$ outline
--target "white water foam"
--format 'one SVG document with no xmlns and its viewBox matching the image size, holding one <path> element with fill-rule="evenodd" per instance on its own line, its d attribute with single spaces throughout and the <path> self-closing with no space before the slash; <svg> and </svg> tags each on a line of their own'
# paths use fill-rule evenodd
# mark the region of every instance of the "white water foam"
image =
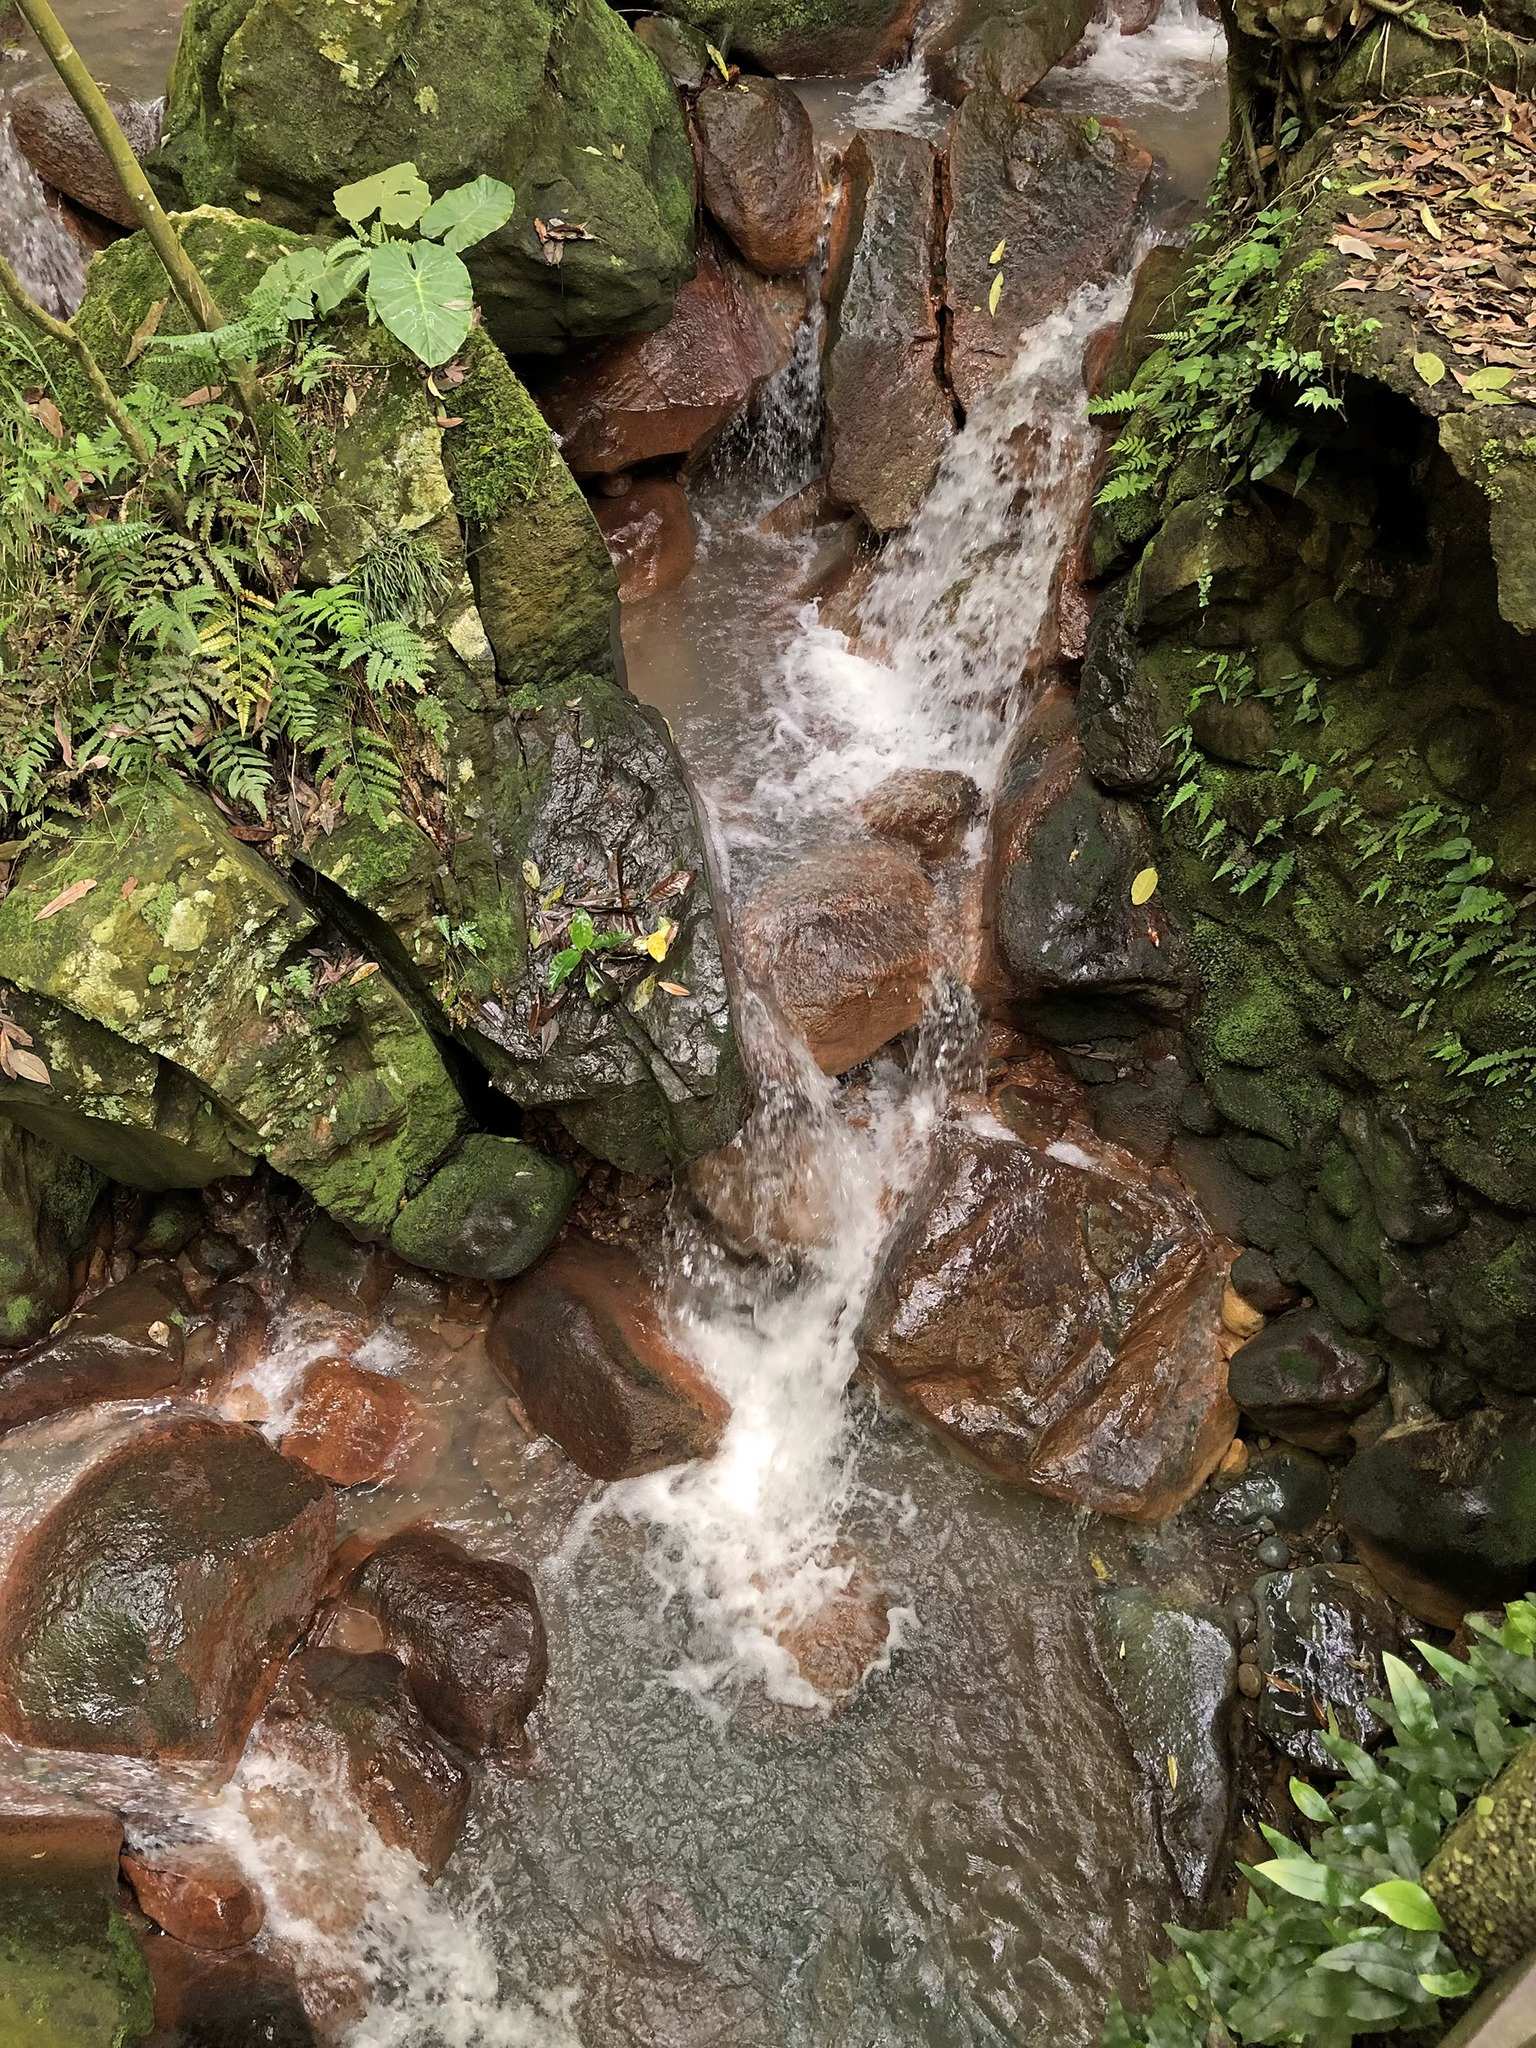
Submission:
<svg viewBox="0 0 1536 2048">
<path fill-rule="evenodd" d="M 931 139 L 944 132 L 953 110 L 933 97 L 924 56 L 916 53 L 903 64 L 878 75 L 854 99 L 848 112 L 849 127 L 885 129 Z"/>
<path fill-rule="evenodd" d="M 24 288 L 47 310 L 59 315 L 71 315 L 79 303 L 85 285 L 85 260 L 80 247 L 49 206 L 44 188 L 16 143 L 9 116 L 0 120 L 0 250 L 13 266 Z"/>
<path fill-rule="evenodd" d="M 817 819 L 832 824 L 888 774 L 904 768 L 951 767 L 971 774 L 984 790 L 992 787 L 1019 694 L 1046 629 L 1063 550 L 1085 512 L 1094 438 L 1082 373 L 1084 350 L 1093 333 L 1123 316 L 1130 285 L 1124 278 L 1086 286 L 1032 333 L 1010 371 L 980 403 L 945 455 L 935 484 L 910 530 L 889 549 L 863 605 L 860 646 L 806 608 L 798 635 L 784 654 L 761 755 L 764 766 L 747 814 L 726 815 L 727 829 L 756 845 L 772 845 Z"/>
<path fill-rule="evenodd" d="M 488 1930 L 496 1918 L 491 1891 L 453 1909 L 432 1890 L 411 1855 L 386 1845 L 359 1809 L 347 1785 L 255 1748 L 215 1802 L 189 1816 L 192 1826 L 230 1851 L 266 1906 L 261 1946 L 273 1950 L 295 1969 L 307 2003 L 320 2012 L 367 2010 L 344 2029 L 345 2048 L 579 2048 L 570 2018 L 576 1991 L 531 1995 L 505 1983 Z"/>
<path fill-rule="evenodd" d="M 1050 98 L 1057 103 L 1091 105 L 1104 112 L 1130 112 L 1145 106 L 1174 112 L 1190 110 L 1225 72 L 1226 50 L 1221 23 L 1200 13 L 1195 0 L 1168 0 L 1150 26 L 1138 34 L 1125 36 L 1114 18 L 1091 25 L 1080 47 L 1085 54 L 1080 62 L 1050 76 Z"/>
</svg>

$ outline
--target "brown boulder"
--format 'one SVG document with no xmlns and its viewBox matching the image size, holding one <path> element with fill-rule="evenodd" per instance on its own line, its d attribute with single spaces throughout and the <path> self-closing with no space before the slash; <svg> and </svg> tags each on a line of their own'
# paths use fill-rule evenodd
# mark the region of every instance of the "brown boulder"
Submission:
<svg viewBox="0 0 1536 2048">
<path fill-rule="evenodd" d="M 115 1885 L 123 1838 L 123 1825 L 118 1814 L 90 1800 L 37 1785 L 17 1771 L 0 1768 L 0 1875 L 35 1875 L 41 1865 L 53 1876 L 81 1877 L 109 1887 Z"/>
<path fill-rule="evenodd" d="M 604 474 L 663 457 L 691 455 L 747 404 L 758 387 L 787 363 L 805 305 L 801 287 L 763 281 L 716 242 L 703 238 L 694 277 L 679 290 L 671 320 L 656 332 L 631 335 L 574 359 L 542 396 L 543 409 L 561 440 L 563 458 L 578 476 Z"/>
<path fill-rule="evenodd" d="M 431 1727 L 474 1756 L 518 1743 L 548 1674 L 545 1636 L 534 1586 L 527 1574 L 511 1563 L 472 1556 L 446 1535 L 422 1525 L 394 1535 L 369 1556 L 348 1583 L 346 1601 L 376 1619 L 384 1648 L 402 1661 L 414 1699 Z"/>
<path fill-rule="evenodd" d="M 790 88 L 769 77 L 745 77 L 728 86 L 719 81 L 701 92 L 694 109 L 704 206 L 748 263 L 768 277 L 803 272 L 814 258 L 821 225 L 822 201 L 814 132 L 803 102 Z"/>
<path fill-rule="evenodd" d="M 711 1455 L 719 1440 L 730 1409 L 696 1364 L 677 1350 L 664 1327 L 650 1284 L 634 1257 L 616 1247 L 570 1239 L 507 1289 L 493 1323 L 488 1346 L 493 1363 L 519 1399 L 533 1427 L 554 1440 L 583 1470 L 600 1479 L 616 1479 Z"/>
<path fill-rule="evenodd" d="M 268 1957 L 250 1949 L 217 1952 L 196 1949 L 158 1932 L 143 1936 L 140 1945 L 153 1984 L 155 2032 L 150 2038 L 155 2048 L 172 2043 L 179 2048 L 261 2048 L 318 2048 L 318 2042 L 293 1975 Z"/>
<path fill-rule="evenodd" d="M 745 59 L 757 68 L 781 77 L 869 77 L 897 62 L 905 52 L 921 0 L 843 0 L 835 7 L 806 4 L 806 0 L 792 0 L 792 4 L 733 9 L 731 16 L 730 52 L 733 60 Z"/>
<path fill-rule="evenodd" d="M 130 229 L 140 225 L 110 162 L 82 114 L 62 85 L 41 81 L 20 91 L 11 102 L 11 120 L 17 143 L 43 183 L 99 217 Z M 159 144 L 162 103 L 108 96 L 109 103 L 140 161 Z"/>
<path fill-rule="evenodd" d="M 1127 247 L 1152 159 L 1140 144 L 1110 121 L 1086 125 L 1080 116 L 1056 109 L 1017 104 L 985 87 L 969 94 L 950 127 L 948 153 L 951 205 L 946 242 L 947 296 L 951 322 L 948 364 L 955 393 L 967 410 L 1008 371 L 1028 337 L 1047 317 L 1065 307 L 1079 287 L 1113 272 Z M 995 314 L 989 304 L 997 276 L 1003 277 Z M 1000 243 L 1004 252 L 995 264 L 989 259 Z"/>
<path fill-rule="evenodd" d="M 174 1938 L 200 1950 L 219 1951 L 244 1946 L 260 1932 L 265 1916 L 263 1903 L 227 1850 L 206 1841 L 187 1841 L 169 1845 L 137 1847 L 122 1856 L 122 1872 L 145 1916 Z"/>
<path fill-rule="evenodd" d="M 408 1850 L 431 1879 L 439 1875 L 455 1847 L 468 1805 L 470 1778 L 467 1767 L 433 1736 L 416 1706 L 401 1661 L 385 1653 L 358 1655 L 316 1648 L 292 1658 L 263 1718 L 256 1742 L 261 1750 L 290 1760 L 325 1780 L 343 1774 L 367 1818 L 387 1845 Z"/>
<path fill-rule="evenodd" d="M 841 1074 L 861 1063 L 920 1021 L 937 963 L 934 944 L 936 898 L 927 877 L 911 856 L 884 845 L 849 845 L 824 848 L 759 887 L 743 907 L 738 938 L 743 966 L 751 985 L 771 995 L 826 1074 Z"/>
<path fill-rule="evenodd" d="M 942 232 L 936 156 L 931 144 L 919 138 L 886 131 L 859 132 L 845 154 L 843 189 L 830 241 L 826 287 L 829 327 L 825 383 L 831 497 L 856 510 L 877 532 L 893 532 L 909 523 L 928 492 L 956 423 L 953 402 L 943 382 L 934 257 Z"/>
<path fill-rule="evenodd" d="M 233 1762 L 275 1667 L 310 1616 L 328 1563 L 335 1525 L 334 1499 L 316 1479 L 280 1456 L 255 1431 L 182 1408 L 127 1414 L 108 1406 L 30 1426 L 6 1440 L 7 1495 L 0 1509 L 0 1734 L 40 1747 Z"/>
<path fill-rule="evenodd" d="M 138 1399 L 171 1389 L 181 1382 L 184 1356 L 184 1320 L 189 1303 L 172 1267 L 147 1266 L 99 1293 L 57 1332 L 0 1367 L 0 1433 L 96 1402 Z"/>
<path fill-rule="evenodd" d="M 419 1406 L 409 1390 L 396 1379 L 362 1368 L 343 1356 L 317 1359 L 305 1372 L 291 1420 L 280 1442 L 283 1454 L 338 1486 L 371 1485 L 395 1474 L 405 1465 L 422 1440 L 424 1425 Z"/>
<path fill-rule="evenodd" d="M 971 777 L 957 770 L 916 769 L 896 772 L 881 783 L 858 805 L 859 815 L 877 836 L 906 844 L 927 860 L 943 860 L 957 852 L 970 824 L 981 808 L 981 794 Z"/>
<path fill-rule="evenodd" d="M 978 87 L 990 88 L 1012 101 L 1020 100 L 1072 51 L 1085 32 L 1095 12 L 1096 0 L 955 0 L 935 11 L 941 15 L 920 39 L 931 82 L 940 96 L 957 103 Z"/>
<path fill-rule="evenodd" d="M 1215 1469 L 1234 1433 L 1236 1410 L 1227 1393 L 1218 1317 L 1226 1266 L 1188 1198 L 1138 1171 L 1127 1156 L 1094 1154 L 1065 1139 L 1043 1148 L 957 1116 L 939 1133 L 930 1164 L 889 1247 L 859 1335 L 860 1357 L 902 1401 L 998 1475 L 1091 1511 L 1157 1521 L 1175 1512 Z"/>
<path fill-rule="evenodd" d="M 617 568 L 621 603 L 634 603 L 674 589 L 685 580 L 694 562 L 696 546 L 695 528 L 687 496 L 681 485 L 669 479 L 654 477 L 634 482 L 621 495 L 602 494 L 593 501 L 592 510 Z"/>
</svg>

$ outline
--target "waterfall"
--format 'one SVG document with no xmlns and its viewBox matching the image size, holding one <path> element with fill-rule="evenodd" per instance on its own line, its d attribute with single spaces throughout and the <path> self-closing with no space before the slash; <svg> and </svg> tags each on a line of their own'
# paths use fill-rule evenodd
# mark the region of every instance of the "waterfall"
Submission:
<svg viewBox="0 0 1536 2048">
<path fill-rule="evenodd" d="M 45 190 L 17 145 L 9 117 L 0 118 L 0 251 L 10 261 L 25 289 L 49 311 L 66 316 L 78 305 L 85 284 L 85 260 L 80 246 L 48 203 Z"/>
</svg>

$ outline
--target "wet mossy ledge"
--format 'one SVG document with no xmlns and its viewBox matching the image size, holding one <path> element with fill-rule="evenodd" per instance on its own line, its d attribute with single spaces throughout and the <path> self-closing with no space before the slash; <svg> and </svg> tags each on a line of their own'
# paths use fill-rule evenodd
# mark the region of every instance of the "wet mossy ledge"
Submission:
<svg viewBox="0 0 1536 2048">
<path fill-rule="evenodd" d="M 42 745 L 49 759 L 12 805 L 0 914 L 1 1129 L 16 1172 L 7 1175 L 0 1252 L 14 1285 L 0 1342 L 25 1342 L 60 1312 L 67 1263 L 102 1177 L 148 1189 L 193 1188 L 265 1165 L 296 1182 L 350 1231 L 445 1273 L 500 1279 L 525 1268 L 555 1237 L 590 1161 L 660 1175 L 731 1138 L 746 1103 L 705 847 L 684 773 L 662 720 L 628 694 L 614 647 L 615 576 L 603 538 L 534 403 L 483 328 L 434 384 L 387 334 L 356 317 L 279 353 L 270 374 L 283 401 L 248 434 L 205 351 L 167 346 L 186 326 L 143 237 L 118 241 L 93 264 L 79 332 L 169 435 L 174 487 L 102 482 L 116 517 L 152 549 L 163 531 L 194 564 L 200 531 L 235 610 L 199 613 L 207 702 L 236 704 L 241 672 L 230 649 L 307 597 L 334 601 L 388 688 L 358 685 L 340 740 L 271 722 L 292 677 L 293 645 L 281 641 L 256 679 L 258 724 L 164 714 L 161 671 L 124 641 L 110 703 L 128 706 L 93 754 L 82 740 L 99 677 L 80 671 L 59 715 L 82 739 L 79 757 L 41 715 L 15 745 Z M 273 260 L 303 245 L 290 231 L 207 206 L 177 222 L 224 311 L 237 317 Z M 13 328 L 67 433 L 103 434 L 100 412 L 80 382 Z M 556 988 L 549 965 L 583 918 L 620 949 Z M 143 574 L 147 554 L 119 570 L 92 557 L 74 594 L 88 613 L 109 574 Z M 268 536 L 253 505 L 268 496 L 296 508 L 281 532 Z M 72 603 L 68 575 L 48 603 Z"/>
</svg>

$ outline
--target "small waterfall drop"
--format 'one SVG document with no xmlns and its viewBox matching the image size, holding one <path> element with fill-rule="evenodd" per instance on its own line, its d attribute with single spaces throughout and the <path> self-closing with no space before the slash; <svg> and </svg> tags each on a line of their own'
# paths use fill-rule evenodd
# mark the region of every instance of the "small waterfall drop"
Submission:
<svg viewBox="0 0 1536 2048">
<path fill-rule="evenodd" d="M 0 118 L 0 250 L 12 264 L 24 288 L 48 311 L 63 317 L 73 312 L 85 288 L 85 259 L 80 246 L 51 207 L 41 183 L 17 144 L 9 117 Z"/>
</svg>

